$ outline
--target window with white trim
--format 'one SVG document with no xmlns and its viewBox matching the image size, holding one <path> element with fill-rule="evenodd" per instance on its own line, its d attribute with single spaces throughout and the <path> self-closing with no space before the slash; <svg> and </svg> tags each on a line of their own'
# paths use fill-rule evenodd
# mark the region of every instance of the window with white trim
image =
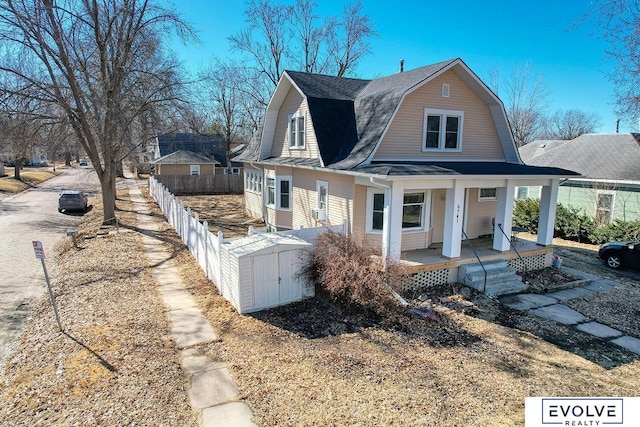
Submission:
<svg viewBox="0 0 640 427">
<path fill-rule="evenodd" d="M 327 211 L 328 201 L 328 183 L 324 181 L 316 181 L 317 203 L 317 209 Z"/>
<path fill-rule="evenodd" d="M 403 202 L 402 225 L 403 231 L 418 230 L 424 230 L 425 220 L 426 192 L 421 192 L 405 192 L 403 198 Z M 383 228 L 385 195 L 383 190 L 368 188 L 366 231 L 380 232 Z"/>
<path fill-rule="evenodd" d="M 190 165 L 190 175 L 195 176 L 200 175 L 200 165 Z"/>
<path fill-rule="evenodd" d="M 605 225 L 611 223 L 613 216 L 614 209 L 615 192 L 603 191 L 598 190 L 596 194 L 595 221 L 597 225 Z"/>
<path fill-rule="evenodd" d="M 289 148 L 296 149 L 305 149 L 305 117 L 303 113 L 299 112 L 290 116 L 289 115 L 288 126 L 288 144 Z"/>
<path fill-rule="evenodd" d="M 275 179 L 276 178 L 267 176 L 265 182 L 266 189 L 265 196 L 265 205 L 270 206 L 274 206 L 275 204 Z"/>
<path fill-rule="evenodd" d="M 402 226 L 403 230 L 408 229 L 423 229 L 424 218 L 425 192 L 412 192 L 410 193 L 405 193 L 403 200 L 403 207 Z"/>
<path fill-rule="evenodd" d="M 240 173 L 240 168 L 234 167 L 235 168 L 231 168 L 231 174 L 234 175 L 239 175 Z M 229 173 L 228 168 L 224 168 L 224 175 L 230 174 Z"/>
<path fill-rule="evenodd" d="M 478 191 L 478 202 L 489 201 L 497 200 L 497 188 L 479 188 Z"/>
<path fill-rule="evenodd" d="M 425 109 L 424 117 L 423 136 L 423 151 L 461 151 L 464 111 Z"/>
<path fill-rule="evenodd" d="M 291 209 L 291 197 L 292 181 L 291 177 L 286 177 L 278 176 L 276 182 L 277 180 L 277 198 L 278 204 L 277 208 L 280 209 L 287 210 Z"/>
<path fill-rule="evenodd" d="M 262 173 L 258 171 L 252 170 L 245 170 L 245 191 L 258 194 L 262 194 Z"/>
</svg>

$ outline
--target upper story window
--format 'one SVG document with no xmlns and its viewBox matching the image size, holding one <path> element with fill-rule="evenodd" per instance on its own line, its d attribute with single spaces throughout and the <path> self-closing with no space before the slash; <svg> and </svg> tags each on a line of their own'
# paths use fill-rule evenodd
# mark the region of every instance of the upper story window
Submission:
<svg viewBox="0 0 640 427">
<path fill-rule="evenodd" d="M 423 137 L 423 151 L 461 151 L 462 139 L 462 134 L 464 111 L 445 110 L 425 109 Z"/>
<path fill-rule="evenodd" d="M 305 149 L 305 117 L 303 113 L 296 113 L 296 114 L 289 116 L 288 125 L 288 144 L 289 148 L 296 149 Z"/>
</svg>

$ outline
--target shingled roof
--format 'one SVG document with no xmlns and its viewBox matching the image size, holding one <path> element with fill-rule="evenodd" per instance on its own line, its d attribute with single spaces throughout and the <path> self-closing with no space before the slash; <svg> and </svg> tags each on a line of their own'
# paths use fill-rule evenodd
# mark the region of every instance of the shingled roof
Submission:
<svg viewBox="0 0 640 427">
<path fill-rule="evenodd" d="M 535 166 L 544 166 L 564 168 L 576 171 L 587 178 L 627 181 L 640 181 L 640 133 L 626 133 L 624 134 L 587 134 L 560 144 L 551 144 L 550 148 L 539 152 L 533 151 L 535 155 L 527 159 L 523 156 L 525 163 Z M 534 144 L 532 149 L 539 148 L 544 142 L 533 141 L 520 149 L 521 154 L 527 146 Z"/>
<path fill-rule="evenodd" d="M 156 164 L 219 164 L 219 162 L 205 155 L 185 150 L 178 150 L 153 160 L 151 163 Z"/>
<path fill-rule="evenodd" d="M 220 135 L 208 134 L 184 133 L 172 133 L 158 135 L 158 147 L 160 152 L 160 156 L 165 156 L 177 151 L 188 151 L 204 155 L 224 167 L 226 167 L 226 147 Z M 239 164 L 232 164 L 234 166 L 242 166 Z"/>
</svg>

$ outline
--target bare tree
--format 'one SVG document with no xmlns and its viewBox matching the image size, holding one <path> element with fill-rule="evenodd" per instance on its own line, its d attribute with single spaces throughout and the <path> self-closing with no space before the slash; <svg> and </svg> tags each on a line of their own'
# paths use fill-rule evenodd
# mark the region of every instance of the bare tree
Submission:
<svg viewBox="0 0 640 427">
<path fill-rule="evenodd" d="M 212 112 L 210 129 L 221 135 L 226 151 L 227 172 L 231 172 L 231 159 L 234 149 L 242 142 L 247 141 L 251 134 L 255 130 L 250 113 L 251 109 L 245 103 L 246 98 L 242 89 L 243 85 L 239 71 L 242 67 L 234 63 L 217 60 L 210 69 L 203 80 L 209 90 L 203 91 L 206 95 L 203 104 L 208 106 L 208 111 Z"/>
<path fill-rule="evenodd" d="M 557 110 L 555 113 L 544 119 L 545 130 L 542 136 L 545 139 L 555 139 L 568 140 L 576 138 L 583 134 L 589 133 L 593 133 L 599 125 L 599 117 L 596 113 L 583 111 L 576 109 L 570 109 L 566 110 Z"/>
<path fill-rule="evenodd" d="M 12 96 L 32 98 L 58 106 L 93 165 L 101 184 L 105 222 L 111 221 L 115 214 L 115 181 L 118 165 L 128 153 L 124 143 L 130 137 L 132 124 L 142 112 L 153 106 L 177 101 L 181 83 L 175 73 L 177 61 L 164 55 L 161 41 L 168 30 L 175 30 L 182 36 L 190 35 L 191 30 L 173 11 L 159 5 L 153 0 L 99 0 L 76 2 L 49 0 L 15 0 L 0 2 L 0 36 L 8 47 L 9 57 L 0 64 L 0 72 L 9 73 L 22 84 L 16 88 L 7 88 Z"/>
<path fill-rule="evenodd" d="M 315 12 L 317 5 L 314 0 L 296 0 L 294 6 L 278 3 L 273 0 L 251 0 L 247 5 L 245 13 L 249 26 L 229 38 L 232 50 L 245 54 L 245 93 L 253 97 L 266 107 L 270 96 L 284 70 L 291 69 L 317 73 L 330 73 L 340 76 L 347 75 L 353 72 L 362 58 L 369 53 L 369 39 L 376 34 L 369 16 L 363 13 L 362 2 L 350 3 L 345 6 L 340 17 L 331 16 L 322 18 Z"/>
<path fill-rule="evenodd" d="M 363 5 L 360 1 L 353 3 L 349 3 L 344 7 L 343 12 L 336 25 L 331 27 L 328 40 L 328 51 L 334 67 L 338 70 L 334 73 L 338 76 L 347 75 L 355 69 L 362 58 L 370 52 L 368 40 L 376 34 L 369 16 L 363 13 Z"/>
<path fill-rule="evenodd" d="M 614 62 L 614 71 L 609 74 L 610 79 L 615 85 L 617 112 L 630 122 L 637 119 L 640 114 L 640 56 L 638 52 L 640 52 L 640 3 L 636 0 L 594 0 L 592 9 L 581 22 L 588 21 L 595 22 L 604 40 L 609 44 L 610 48 L 606 53 Z"/>
<path fill-rule="evenodd" d="M 519 147 L 539 138 L 544 133 L 544 119 L 547 106 L 547 99 L 548 93 L 543 83 L 541 76 L 532 77 L 530 64 L 522 66 L 516 66 L 509 78 L 501 81 L 497 70 L 492 71 L 490 78 L 490 83 L 494 92 L 500 96 L 504 103 L 508 119 L 515 142 Z"/>
</svg>

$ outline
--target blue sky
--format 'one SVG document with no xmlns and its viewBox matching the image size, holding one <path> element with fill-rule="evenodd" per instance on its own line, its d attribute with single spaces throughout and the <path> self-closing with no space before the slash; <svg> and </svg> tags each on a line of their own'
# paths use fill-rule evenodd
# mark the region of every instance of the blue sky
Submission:
<svg viewBox="0 0 640 427">
<path fill-rule="evenodd" d="M 517 65 L 529 64 L 533 74 L 541 76 L 548 91 L 549 110 L 577 108 L 584 111 L 598 113 L 601 123 L 598 132 L 611 133 L 615 132 L 614 89 L 606 75 L 612 68 L 605 55 L 607 45 L 598 38 L 598 29 L 590 22 L 577 26 L 573 25 L 589 10 L 590 2 L 586 0 L 488 1 L 460 0 L 456 2 L 421 0 L 407 0 L 391 1 L 367 0 L 362 1 L 378 35 L 371 40 L 371 53 L 361 63 L 357 70 L 357 77 L 372 78 L 397 73 L 399 60 L 404 58 L 406 70 L 457 57 L 461 58 L 483 79 L 488 81 L 490 71 L 497 69 L 501 76 L 508 76 Z M 176 10 L 198 31 L 201 42 L 198 46 L 181 47 L 178 53 L 187 66 L 194 69 L 209 63 L 212 57 L 232 57 L 227 38 L 246 26 L 244 14 L 245 2 L 237 0 L 183 0 L 175 3 Z M 337 15 L 341 13 L 343 1 L 318 0 L 320 15 Z M 620 122 L 620 132 L 638 131 L 638 124 Z"/>
</svg>

